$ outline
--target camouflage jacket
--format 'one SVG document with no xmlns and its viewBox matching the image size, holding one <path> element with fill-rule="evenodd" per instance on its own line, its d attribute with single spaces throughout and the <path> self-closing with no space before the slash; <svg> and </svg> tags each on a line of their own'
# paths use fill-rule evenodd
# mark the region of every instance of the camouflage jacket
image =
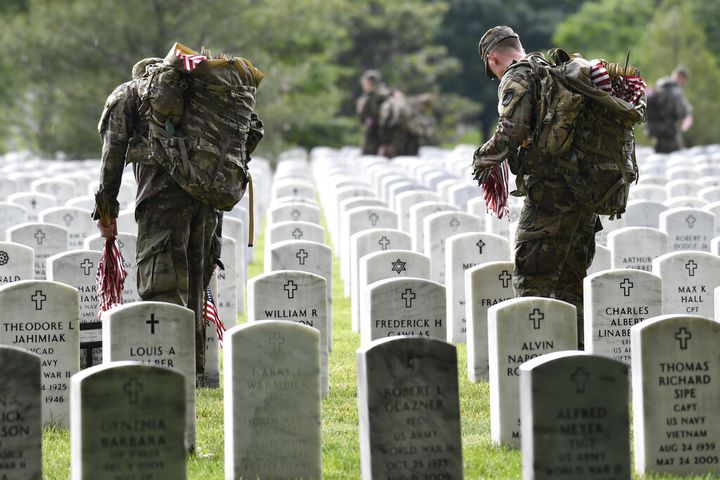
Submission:
<svg viewBox="0 0 720 480">
<path fill-rule="evenodd" d="M 513 195 L 525 195 L 529 187 L 541 180 L 551 186 L 562 187 L 565 183 L 557 172 L 553 159 L 532 147 L 537 119 L 537 107 L 540 101 L 540 91 L 539 82 L 529 63 L 523 59 L 510 65 L 501 80 L 498 89 L 498 126 L 492 137 L 474 153 L 473 162 L 474 179 L 481 183 L 485 181 L 490 172 L 490 168 L 507 160 L 512 172 L 518 175 L 517 181 L 518 187 Z"/>
<path fill-rule="evenodd" d="M 148 159 L 146 141 L 147 143 L 148 122 L 139 112 L 140 101 L 137 88 L 137 84 L 134 80 L 122 84 L 115 89 L 107 99 L 98 127 L 102 140 L 102 158 L 98 196 L 104 197 L 109 203 L 111 216 L 118 217 L 119 205 L 117 199 L 125 166 L 132 162 L 138 187 L 136 205 L 145 199 L 163 190 L 174 183 L 171 177 L 160 167 Z M 100 218 L 97 207 L 92 218 Z"/>
</svg>

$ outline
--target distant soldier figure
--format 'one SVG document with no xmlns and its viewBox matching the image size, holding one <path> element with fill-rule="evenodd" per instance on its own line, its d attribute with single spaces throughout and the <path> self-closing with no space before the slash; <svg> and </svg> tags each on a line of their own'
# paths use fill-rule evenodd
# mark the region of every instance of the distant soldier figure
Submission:
<svg viewBox="0 0 720 480">
<path fill-rule="evenodd" d="M 416 115 L 408 98 L 400 90 L 394 90 L 380 107 L 380 116 L 379 120 L 382 146 L 380 154 L 391 158 L 406 155 L 411 156 L 417 155 L 420 145 L 420 136 L 414 128 L 416 126 L 413 122 L 417 120 Z"/>
<path fill-rule="evenodd" d="M 368 70 L 362 74 L 360 81 L 363 94 L 357 101 L 356 110 L 364 129 L 364 136 L 362 144 L 362 153 L 366 155 L 379 155 L 382 145 L 380 126 L 380 112 L 381 106 L 390 93 L 381 82 L 381 74 L 376 70 Z"/>
<path fill-rule="evenodd" d="M 647 135 L 652 138 L 656 153 L 668 153 L 684 148 L 682 134 L 692 126 L 693 119 L 692 114 L 692 107 L 682 90 L 688 81 L 688 73 L 683 67 L 676 67 L 670 77 L 664 77 L 658 80 L 654 90 L 648 94 L 646 130 Z"/>
<path fill-rule="evenodd" d="M 435 94 L 429 93 L 419 94 L 408 98 L 413 113 L 410 122 L 410 129 L 418 135 L 420 146 L 437 145 L 437 120 L 435 116 L 434 108 L 437 98 Z"/>
</svg>

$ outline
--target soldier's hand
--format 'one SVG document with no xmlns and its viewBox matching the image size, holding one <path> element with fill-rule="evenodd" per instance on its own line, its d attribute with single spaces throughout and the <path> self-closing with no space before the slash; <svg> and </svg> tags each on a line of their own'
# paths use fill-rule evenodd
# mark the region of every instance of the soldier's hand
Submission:
<svg viewBox="0 0 720 480">
<path fill-rule="evenodd" d="M 100 232 L 101 237 L 106 238 L 112 238 L 117 237 L 118 233 L 117 228 L 117 223 L 115 218 L 113 218 L 110 225 L 104 225 L 101 220 L 97 220 L 96 224 Z"/>
</svg>

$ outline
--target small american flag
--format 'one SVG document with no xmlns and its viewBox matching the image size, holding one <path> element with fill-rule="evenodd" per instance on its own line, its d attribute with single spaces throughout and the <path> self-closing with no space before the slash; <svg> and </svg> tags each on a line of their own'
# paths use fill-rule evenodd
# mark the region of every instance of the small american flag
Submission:
<svg viewBox="0 0 720 480">
<path fill-rule="evenodd" d="M 607 70 L 602 64 L 603 63 L 598 62 L 591 67 L 590 74 L 590 78 L 597 88 L 604 91 L 608 93 L 612 93 L 612 83 L 609 74 Z"/>
<path fill-rule="evenodd" d="M 613 95 L 626 101 L 631 104 L 635 104 L 640 98 L 645 91 L 647 86 L 642 77 L 638 76 L 620 76 L 613 84 Z"/>
<path fill-rule="evenodd" d="M 219 345 L 223 347 L 223 333 L 226 329 L 217 312 L 210 287 L 208 286 L 206 293 L 206 300 L 203 308 L 204 316 L 207 324 L 211 323 L 215 325 L 217 333 Z"/>
<path fill-rule="evenodd" d="M 104 312 L 117 305 L 121 305 L 124 302 L 122 297 L 127 273 L 124 266 L 124 258 L 116 238 L 109 238 L 105 240 L 104 252 L 100 261 L 96 275 L 96 281 L 98 288 L 98 297 L 99 301 L 98 314 L 99 318 L 103 311 Z"/>
<path fill-rule="evenodd" d="M 509 213 L 508 203 L 509 187 L 509 173 L 507 160 L 490 168 L 488 173 L 482 184 L 482 190 L 486 205 L 489 211 L 495 214 L 496 217 L 500 219 Z"/>
<path fill-rule="evenodd" d="M 207 59 L 206 55 L 190 54 L 184 53 L 181 49 L 177 48 L 175 51 L 175 55 L 183 61 L 183 68 L 188 71 L 192 71 L 199 63 Z"/>
</svg>

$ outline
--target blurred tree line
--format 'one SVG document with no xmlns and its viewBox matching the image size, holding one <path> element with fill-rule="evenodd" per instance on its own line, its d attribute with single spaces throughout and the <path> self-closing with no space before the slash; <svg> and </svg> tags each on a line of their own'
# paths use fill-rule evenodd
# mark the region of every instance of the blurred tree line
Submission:
<svg viewBox="0 0 720 480">
<path fill-rule="evenodd" d="M 487 28 L 497 24 L 511 25 L 521 36 L 527 51 L 544 50 L 555 45 L 614 61 L 624 61 L 627 49 L 632 49 L 632 61 L 651 82 L 682 61 L 692 72 L 687 92 L 696 109 L 696 123 L 688 138 L 695 143 L 717 142 L 717 103 L 702 100 L 717 97 L 718 52 L 708 47 L 719 44 L 720 34 L 714 27 L 720 19 L 720 5 L 692 0 L 503 0 L 219 0 L 1 0 L 0 5 L 0 37 L 6 53 L 0 58 L 0 149 L 26 148 L 50 155 L 60 151 L 71 157 L 99 157 L 100 143 L 95 127 L 105 99 L 116 85 L 129 79 L 133 63 L 147 56 L 165 56 L 175 40 L 197 49 L 204 46 L 216 53 L 228 52 L 248 58 L 267 75 L 259 94 L 258 110 L 266 125 L 265 151 L 277 151 L 290 145 L 310 146 L 357 144 L 360 126 L 354 116 L 354 101 L 360 93 L 358 77 L 366 68 L 378 68 L 389 86 L 413 94 L 431 92 L 437 95 L 435 111 L 441 126 L 438 139 L 447 144 L 465 140 L 477 144 L 488 133 L 496 117 L 497 83 L 486 79 L 477 51 L 478 40 Z"/>
</svg>

